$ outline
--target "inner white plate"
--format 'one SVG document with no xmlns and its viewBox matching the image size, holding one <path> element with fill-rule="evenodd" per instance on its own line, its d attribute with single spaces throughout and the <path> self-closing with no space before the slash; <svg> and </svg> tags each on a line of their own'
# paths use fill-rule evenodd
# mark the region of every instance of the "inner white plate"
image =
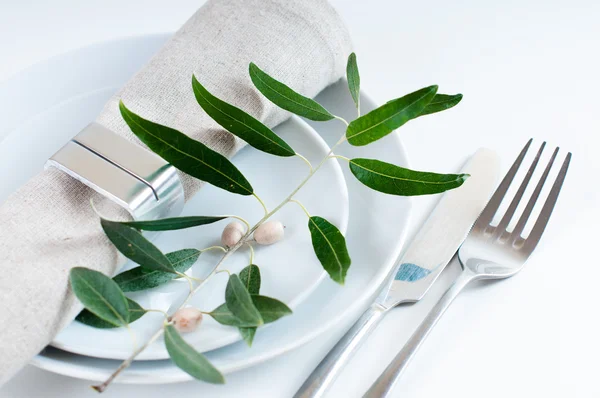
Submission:
<svg viewBox="0 0 600 398">
<path fill-rule="evenodd" d="M 325 274 L 312 250 L 306 216 L 300 207 L 289 203 L 272 218 L 285 224 L 285 238 L 272 246 L 255 245 L 255 264 L 259 265 L 262 279 L 261 294 L 276 298 L 284 302 L 293 309 L 311 293 Z M 270 209 L 283 200 L 308 174 L 308 166 L 298 158 L 284 158 L 267 155 L 247 146 L 232 161 L 244 174 Z M 348 220 L 348 194 L 340 164 L 330 160 L 303 188 L 296 197 L 314 214 L 327 218 L 345 233 Z M 67 351 L 101 358 L 126 359 L 134 349 L 127 329 L 96 329 L 74 321 L 54 339 L 52 345 Z M 244 217 L 252 224 L 263 216 L 263 209 L 254 198 L 232 194 L 207 184 L 187 203 L 183 215 L 207 215 L 234 214 Z M 329 152 L 329 147 L 309 125 L 295 117 L 275 128 L 275 132 L 299 153 L 304 154 L 313 163 L 320 161 Z M 217 223 L 192 229 L 163 233 L 155 242 L 165 252 L 191 247 L 199 249 L 220 244 L 220 234 L 229 219 Z M 234 342 L 242 338 L 236 328 L 221 325 L 206 315 L 199 330 L 185 335 L 185 340 L 201 352 L 212 350 Z M 167 311 L 174 302 L 180 302 L 189 292 L 187 281 L 178 280 L 154 289 L 126 294 L 145 308 Z M 213 276 L 189 304 L 207 313 L 223 303 L 227 274 Z M 138 341 L 145 341 L 151 337 L 164 321 L 162 314 L 153 311 L 130 325 Z M 223 254 L 218 251 L 206 251 L 200 258 L 189 274 L 199 278 L 204 278 Z M 237 272 L 249 264 L 249 248 L 241 248 L 220 269 Z M 163 341 L 159 340 L 137 357 L 139 361 L 169 358 Z M 85 102 L 94 100 L 90 97 L 80 98 L 81 109 L 87 109 Z M 137 266 L 129 262 L 127 268 Z"/>
<path fill-rule="evenodd" d="M 225 374 L 257 364 L 296 348 L 329 330 L 367 306 L 393 265 L 403 245 L 409 220 L 411 204 L 410 199 L 380 194 L 366 188 L 356 181 L 347 168 L 342 168 L 348 184 L 350 211 L 347 240 L 353 262 L 344 287 L 325 279 L 305 301 L 294 310 L 294 315 L 283 319 L 258 333 L 250 349 L 242 341 L 207 353 L 207 357 Z M 37 114 L 57 103 L 95 88 L 120 86 L 155 53 L 170 35 L 152 35 L 103 43 L 59 56 L 31 68 L 0 86 L 0 104 L 16 110 L 9 114 L 3 126 L 16 126 L 29 115 Z M 88 357 L 49 347 L 31 362 L 38 367 L 64 375 L 92 380 L 103 380 L 119 365 L 120 361 Z M 190 376 L 180 370 L 168 360 L 136 361 L 115 380 L 122 383 L 165 383 L 191 380 Z M 393 134 L 368 146 L 358 148 L 343 145 L 338 153 L 345 156 L 377 158 L 408 167 L 408 160 L 397 134 Z M 353 118 L 356 112 L 347 90 L 346 83 L 342 81 L 330 87 L 316 98 L 333 113 L 349 118 Z M 338 121 L 312 124 L 329 145 L 337 140 L 344 128 Z M 361 101 L 364 113 L 376 106 L 368 97 L 362 96 Z M 46 76 L 61 76 L 61 79 L 47 79 Z M 63 71 L 71 72 L 68 77 Z"/>
<path fill-rule="evenodd" d="M 0 144 L 0 168 L 13 171 L 0 187 L 0 202 L 21 184 L 41 169 L 48 158 L 79 131 L 78 127 L 93 121 L 102 105 L 118 86 L 112 89 L 97 89 L 90 87 L 88 92 L 62 102 L 36 115 L 12 131 Z M 261 294 L 279 299 L 293 309 L 314 290 L 325 274 L 312 249 L 306 214 L 296 204 L 290 203 L 271 218 L 280 221 L 286 226 L 284 240 L 270 246 L 255 245 L 255 263 L 260 267 L 262 280 Z M 270 209 L 279 204 L 310 172 L 304 161 L 297 157 L 286 158 L 269 155 L 247 146 L 231 159 Z M 336 160 L 329 160 L 298 194 L 297 198 L 314 215 L 322 216 L 337 226 L 345 233 L 348 221 L 348 194 L 342 171 Z M 56 337 L 52 345 L 70 352 L 102 358 L 126 359 L 134 349 L 131 337 L 126 329 L 97 329 L 74 321 Z M 183 215 L 239 215 L 253 224 L 265 214 L 255 197 L 236 195 L 206 184 L 186 205 Z M 295 150 L 315 164 L 328 154 L 329 146 L 308 124 L 295 117 L 276 128 L 275 132 Z M 165 253 L 189 247 L 200 249 L 220 244 L 221 231 L 230 220 L 224 220 L 217 223 L 190 229 L 162 233 L 155 242 Z M 185 335 L 186 340 L 199 351 L 210 351 L 241 339 L 236 328 L 221 325 L 206 315 L 202 325 L 197 331 Z M 144 308 L 167 311 L 174 302 L 180 301 L 190 292 L 186 280 L 177 280 L 157 288 L 141 292 L 126 293 Z M 227 273 L 214 276 L 189 303 L 205 312 L 209 312 L 223 303 Z M 151 312 L 130 325 L 138 342 L 148 340 L 165 321 L 161 313 Z M 221 257 L 223 252 L 212 250 L 202 254 L 189 274 L 203 279 Z M 230 257 L 220 269 L 237 272 L 249 264 L 249 249 L 244 247 Z M 138 360 L 152 360 L 170 358 L 162 339 L 138 355 Z M 71 72 L 63 71 L 64 75 L 55 75 L 55 79 L 68 79 Z M 130 262 L 125 269 L 138 266 Z"/>
</svg>

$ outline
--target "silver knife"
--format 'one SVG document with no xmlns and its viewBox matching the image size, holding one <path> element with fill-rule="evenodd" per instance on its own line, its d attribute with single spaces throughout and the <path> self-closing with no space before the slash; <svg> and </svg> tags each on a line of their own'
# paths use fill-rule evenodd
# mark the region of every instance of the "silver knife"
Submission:
<svg viewBox="0 0 600 398">
<path fill-rule="evenodd" d="M 446 192 L 442 197 L 407 249 L 398 261 L 382 291 L 375 301 L 332 349 L 315 369 L 293 397 L 298 398 L 315 398 L 322 397 L 354 353 L 365 339 L 376 327 L 388 310 L 400 304 L 417 302 L 424 296 L 456 252 L 487 202 L 496 184 L 499 172 L 499 160 L 494 151 L 480 148 L 460 171 L 471 175 L 460 188 Z"/>
</svg>

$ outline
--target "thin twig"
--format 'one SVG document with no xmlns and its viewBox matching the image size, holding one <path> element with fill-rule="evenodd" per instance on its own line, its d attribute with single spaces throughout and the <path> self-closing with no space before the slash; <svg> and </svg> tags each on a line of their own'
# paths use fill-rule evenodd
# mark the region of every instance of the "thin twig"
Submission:
<svg viewBox="0 0 600 398">
<path fill-rule="evenodd" d="M 209 250 L 215 250 L 217 249 L 223 251 L 225 254 L 227 251 L 227 249 L 221 246 L 215 245 L 216 246 L 211 246 L 201 250 L 199 251 L 202 253 Z M 249 226 L 248 227 L 249 229 Z"/>
<path fill-rule="evenodd" d="M 336 158 L 345 160 L 349 162 L 351 161 L 351 159 L 347 157 L 340 155 L 330 155 L 329 158 Z"/>
<path fill-rule="evenodd" d="M 155 332 L 155 333 L 148 341 L 134 351 L 134 352 L 127 360 L 123 361 L 121 365 L 109 376 L 109 378 L 99 385 L 92 386 L 92 388 L 98 392 L 103 392 L 122 371 L 129 367 L 133 360 L 144 350 L 156 340 L 161 336 L 164 331 L 164 326 Z"/>
<path fill-rule="evenodd" d="M 302 155 L 298 153 L 296 153 L 296 157 L 297 156 L 305 162 L 308 166 L 311 172 L 313 171 L 313 167 L 309 160 L 305 157 Z"/>
<path fill-rule="evenodd" d="M 344 118 L 338 116 L 334 116 L 334 118 L 341 121 L 342 121 L 348 128 L 349 124 Z"/>
<path fill-rule="evenodd" d="M 169 316 L 165 311 L 157 309 L 144 309 L 146 313 L 147 312 L 155 312 L 160 313 L 164 316 L 167 321 L 169 317 Z"/>
<path fill-rule="evenodd" d="M 250 250 L 250 264 L 253 264 L 254 262 L 254 256 L 255 254 L 254 249 L 251 243 L 247 241 L 246 243 L 248 246 Z"/>
<path fill-rule="evenodd" d="M 307 216 L 309 218 L 311 218 L 311 216 L 307 209 L 306 208 L 300 201 L 293 199 L 292 199 L 289 201 L 297 204 L 297 205 L 301 207 L 301 208 Z"/>
<path fill-rule="evenodd" d="M 246 225 L 247 229 L 250 229 L 250 223 L 249 225 L 248 221 L 241 217 L 234 215 L 227 215 L 223 217 L 232 218 L 233 218 L 237 219 L 241 221 Z"/>
<path fill-rule="evenodd" d="M 177 309 L 185 307 L 193 296 L 199 291 L 214 274 L 222 272 L 231 273 L 227 270 L 223 270 L 219 271 L 218 269 L 232 254 L 249 241 L 251 236 L 254 231 L 274 214 L 289 202 L 293 201 L 301 205 L 305 212 L 310 216 L 304 207 L 297 201 L 293 198 L 310 179 L 324 164 L 327 160 L 331 158 L 334 150 L 336 148 L 346 140 L 345 134 L 333 145 L 328 153 L 315 168 L 311 169 L 309 174 L 282 202 L 269 212 L 263 201 L 255 194 L 253 195 L 261 204 L 265 212 L 264 217 L 257 222 L 254 226 L 250 227 L 238 242 L 227 250 L 205 279 L 200 282 L 194 289 L 190 288 L 190 292 L 184 301 Z M 97 386 L 91 387 L 99 392 L 103 392 L 108 386 L 121 372 L 127 368 L 140 353 L 157 339 L 164 331 L 164 325 L 144 344 L 134 351 L 131 356 L 126 359 L 105 382 Z M 247 222 L 240 217 L 234 216 L 228 216 L 239 219 L 244 222 L 249 226 Z M 335 118 L 341 120 L 347 125 L 349 123 L 342 118 L 335 116 Z M 188 275 L 182 274 L 187 280 Z"/>
<path fill-rule="evenodd" d="M 261 198 L 255 193 L 251 194 L 257 199 L 263 208 L 265 214 L 268 214 L 268 210 L 265 204 Z"/>
</svg>

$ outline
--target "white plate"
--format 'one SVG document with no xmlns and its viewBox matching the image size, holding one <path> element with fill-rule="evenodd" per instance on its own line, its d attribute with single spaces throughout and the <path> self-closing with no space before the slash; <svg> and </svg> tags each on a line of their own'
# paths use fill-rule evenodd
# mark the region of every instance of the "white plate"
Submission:
<svg viewBox="0 0 600 398">
<path fill-rule="evenodd" d="M 325 274 L 311 248 L 306 216 L 297 205 L 287 205 L 273 217 L 286 225 L 284 239 L 275 245 L 264 247 L 256 246 L 254 263 L 260 266 L 262 279 L 261 294 L 280 299 L 293 309 L 314 290 Z M 276 206 L 303 180 L 308 172 L 306 164 L 300 158 L 288 159 L 266 155 L 247 146 L 232 161 L 247 177 L 269 208 Z M 348 198 L 346 184 L 338 162 L 328 162 L 298 194 L 298 198 L 313 214 L 325 217 L 345 232 L 348 220 Z M 52 345 L 67 351 L 101 358 L 126 359 L 133 349 L 127 329 L 96 329 L 74 321 L 54 339 Z M 253 223 L 263 216 L 262 208 L 254 198 L 235 195 L 211 186 L 205 186 L 187 203 L 183 215 L 204 215 L 237 214 Z M 309 126 L 296 117 L 275 128 L 276 133 L 299 153 L 303 154 L 314 163 L 325 157 L 330 149 L 318 134 Z M 188 247 L 200 248 L 218 244 L 223 227 L 226 221 L 193 229 L 163 233 L 155 243 L 166 252 Z M 201 328 L 185 336 L 187 342 L 201 352 L 213 350 L 241 339 L 236 328 L 220 325 L 210 317 L 205 317 Z M 168 310 L 175 300 L 181 302 L 189 290 L 186 281 L 179 280 L 151 290 L 126 294 L 145 308 Z M 213 277 L 189 303 L 207 312 L 223 304 L 227 274 L 221 274 Z M 162 325 L 164 319 L 161 313 L 149 313 L 131 325 L 138 341 L 146 341 Z M 204 253 L 193 267 L 192 275 L 202 279 L 223 254 L 217 251 Z M 233 255 L 221 268 L 237 272 L 247 265 L 249 260 L 248 249 L 244 248 Z M 159 340 L 140 355 L 139 360 L 169 359 L 163 340 Z"/>
<path fill-rule="evenodd" d="M 0 185 L 0 202 L 13 191 L 13 185 L 23 183 L 41 168 L 47 158 L 79 131 L 72 126 L 88 124 L 98 113 L 97 105 L 106 102 L 114 90 L 98 90 L 90 86 L 87 93 L 50 107 L 15 129 L 0 143 L 0 169 L 16 171 L 11 174 L 12 184 Z M 261 293 L 281 300 L 293 309 L 314 290 L 325 274 L 312 250 L 306 215 L 298 205 L 292 204 L 281 209 L 273 218 L 282 222 L 286 227 L 284 240 L 272 246 L 256 246 L 254 263 L 260 266 L 262 280 Z M 309 173 L 306 163 L 297 157 L 289 158 L 275 157 L 246 146 L 232 161 L 240 169 L 269 208 L 276 207 Z M 345 233 L 348 221 L 348 193 L 341 168 L 337 161 L 328 161 L 296 196 L 312 213 L 328 219 Z M 74 322 L 57 336 L 51 345 L 74 353 L 108 359 L 127 359 L 134 348 L 127 329 L 98 329 Z M 262 207 L 254 197 L 235 195 L 207 184 L 186 206 L 183 215 L 211 215 L 234 214 L 244 218 L 253 224 L 264 215 Z M 315 164 L 328 154 L 329 148 L 320 135 L 299 118 L 294 117 L 274 129 L 288 144 Z M 155 243 L 165 252 L 188 248 L 200 249 L 220 244 L 220 235 L 228 220 L 197 228 L 162 233 Z M 186 334 L 186 340 L 199 351 L 209 351 L 242 339 L 236 328 L 220 325 L 210 317 L 205 317 L 202 327 L 193 333 Z M 179 280 L 151 290 L 126 294 L 145 308 L 167 311 L 174 302 L 183 300 L 189 291 L 187 281 Z M 227 274 L 221 274 L 213 277 L 189 303 L 207 313 L 223 303 Z M 145 341 L 151 337 L 164 321 L 162 314 L 152 311 L 130 326 L 138 341 Z M 203 279 L 223 254 L 218 251 L 210 251 L 201 255 L 190 274 Z M 249 263 L 248 247 L 233 254 L 221 268 L 237 273 Z M 163 341 L 159 340 L 143 352 L 137 359 L 150 360 L 170 358 Z M 34 141 L 38 149 L 24 163 L 22 154 L 28 152 Z M 53 73 L 56 81 L 69 79 L 73 71 L 67 74 Z M 130 268 L 137 266 L 130 262 L 125 267 Z"/>
<path fill-rule="evenodd" d="M 410 211 L 410 200 L 376 193 L 359 184 L 344 166 L 343 171 L 347 180 L 351 215 L 348 228 L 347 239 L 353 262 L 345 286 L 341 287 L 328 280 L 323 281 L 305 301 L 295 309 L 293 316 L 285 318 L 258 333 L 252 348 L 247 348 L 244 343 L 237 343 L 206 353 L 224 374 L 251 366 L 296 348 L 311 340 L 368 304 L 392 266 L 403 244 Z M 55 71 L 69 68 L 72 77 L 87 88 L 77 91 L 75 84 L 52 79 L 54 85 L 46 80 L 44 88 L 55 94 L 58 87 L 64 87 L 68 98 L 89 91 L 90 79 L 80 78 L 88 61 L 93 64 L 103 59 L 110 59 L 125 65 L 118 68 L 108 68 L 98 73 L 98 88 L 104 86 L 115 87 L 120 85 L 156 51 L 168 36 L 154 35 L 106 43 L 63 55 L 25 71 L 0 89 L 0 105 L 10 99 L 3 89 L 28 84 L 43 84 L 34 80 L 36 76 L 56 75 Z M 36 366 L 65 375 L 93 380 L 103 380 L 118 366 L 119 361 L 86 357 L 49 347 L 31 362 Z M 177 368 L 168 360 L 137 361 L 116 380 L 125 383 L 164 383 L 190 380 L 189 376 Z M 397 135 L 393 134 L 367 147 L 343 146 L 338 153 L 347 156 L 374 157 L 406 166 L 408 162 Z M 324 91 L 317 99 L 334 113 L 351 118 L 355 111 L 344 82 L 340 82 Z M 44 105 L 34 101 L 29 112 L 19 110 L 30 106 L 29 102 L 12 97 L 13 108 L 19 109 L 7 122 L 9 126 L 31 114 L 35 114 L 45 109 Z M 329 144 L 336 141 L 344 127 L 337 121 L 312 124 Z M 372 108 L 374 103 L 364 96 L 362 102 L 364 110 Z M 28 83 L 26 76 L 33 76 L 33 81 Z"/>
</svg>

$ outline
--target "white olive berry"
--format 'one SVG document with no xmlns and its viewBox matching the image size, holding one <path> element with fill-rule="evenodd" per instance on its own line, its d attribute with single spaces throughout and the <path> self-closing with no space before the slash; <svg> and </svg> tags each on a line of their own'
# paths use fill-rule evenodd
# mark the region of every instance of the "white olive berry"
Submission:
<svg viewBox="0 0 600 398">
<path fill-rule="evenodd" d="M 245 233 L 244 226 L 238 222 L 234 221 L 226 225 L 222 233 L 221 241 L 224 246 L 229 247 L 235 246 L 240 240 Z"/>
<path fill-rule="evenodd" d="M 191 332 L 195 331 L 200 324 L 202 320 L 202 312 L 195 308 L 189 307 L 178 309 L 174 314 L 171 319 L 175 328 L 180 332 L 185 333 Z"/>
<path fill-rule="evenodd" d="M 261 225 L 255 230 L 254 235 L 254 239 L 258 244 L 265 245 L 269 245 L 275 243 L 279 241 L 283 238 L 284 234 L 284 227 L 282 223 L 278 221 L 270 221 Z"/>
</svg>

